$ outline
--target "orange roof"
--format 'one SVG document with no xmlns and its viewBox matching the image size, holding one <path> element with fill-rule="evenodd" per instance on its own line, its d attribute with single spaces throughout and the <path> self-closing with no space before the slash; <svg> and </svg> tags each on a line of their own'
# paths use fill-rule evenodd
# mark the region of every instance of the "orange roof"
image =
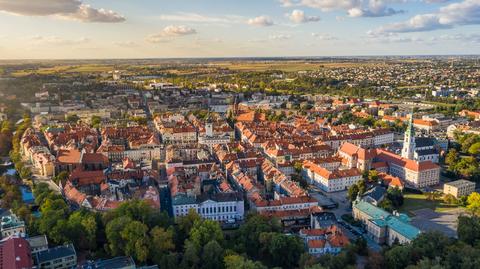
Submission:
<svg viewBox="0 0 480 269">
<path fill-rule="evenodd" d="M 432 126 L 435 126 L 439 124 L 435 121 L 430 121 L 418 119 L 414 119 L 413 122 L 414 125 Z"/>
<path fill-rule="evenodd" d="M 404 186 L 404 184 L 400 178 L 384 173 L 380 173 L 379 172 L 378 177 L 383 180 L 384 184 L 390 186 L 390 187 L 394 187 L 403 188 Z"/>
<path fill-rule="evenodd" d="M 77 149 L 73 149 L 71 150 L 59 150 L 57 156 L 57 162 L 61 163 L 65 163 L 69 164 L 74 163 L 80 163 L 81 154 L 80 151 L 76 150 Z"/>
<path fill-rule="evenodd" d="M 249 111 L 251 112 L 244 113 L 237 116 L 237 121 L 242 122 L 248 122 L 261 121 L 265 121 L 265 115 L 262 113 L 258 113 L 254 111 Z"/>
<path fill-rule="evenodd" d="M 84 153 L 82 157 L 82 163 L 99 163 L 108 164 L 109 160 L 108 157 L 100 153 Z"/>
<path fill-rule="evenodd" d="M 396 154 L 383 149 L 377 149 L 377 156 L 379 160 L 385 161 L 389 163 L 393 163 L 399 166 L 405 167 L 406 169 L 411 170 L 416 172 L 435 169 L 439 169 L 440 167 L 432 162 L 431 161 L 417 162 L 416 161 L 404 158 Z"/>
<path fill-rule="evenodd" d="M 349 239 L 342 233 L 335 233 L 337 234 L 333 234 L 330 238 L 329 236 L 328 242 L 329 242 L 331 246 L 336 247 L 343 247 L 348 245 L 349 243 Z"/>
<path fill-rule="evenodd" d="M 68 182 L 64 188 L 64 193 L 68 201 L 74 202 L 79 205 L 81 205 L 86 198 L 86 195 L 77 190 L 72 184 Z"/>
<path fill-rule="evenodd" d="M 326 240 L 322 239 L 317 239 L 319 240 L 309 240 L 308 243 L 308 248 L 324 248 L 326 243 Z"/>
<path fill-rule="evenodd" d="M 349 155 L 350 156 L 355 156 L 355 155 L 361 160 L 369 160 L 374 158 L 376 154 L 375 150 L 364 149 L 364 148 L 358 146 L 348 142 L 344 142 L 346 143 L 343 143 L 339 150 L 340 151 L 345 153 Z"/>
<path fill-rule="evenodd" d="M 375 162 L 371 164 L 371 168 L 374 169 L 382 168 L 387 167 L 388 167 L 388 164 L 385 162 Z"/>
</svg>

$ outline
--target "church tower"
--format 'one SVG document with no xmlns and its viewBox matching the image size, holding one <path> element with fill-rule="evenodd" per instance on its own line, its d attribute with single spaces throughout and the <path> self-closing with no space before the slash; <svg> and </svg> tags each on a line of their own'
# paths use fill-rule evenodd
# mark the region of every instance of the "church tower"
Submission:
<svg viewBox="0 0 480 269">
<path fill-rule="evenodd" d="M 409 124 L 406 131 L 404 135 L 404 142 L 401 157 L 413 160 L 414 158 L 414 154 L 416 146 L 415 141 L 415 133 L 413 125 L 413 113 L 410 114 Z"/>
<path fill-rule="evenodd" d="M 206 123 L 205 122 L 206 137 L 213 137 L 213 124 L 210 114 L 210 112 L 208 112 Z"/>
</svg>

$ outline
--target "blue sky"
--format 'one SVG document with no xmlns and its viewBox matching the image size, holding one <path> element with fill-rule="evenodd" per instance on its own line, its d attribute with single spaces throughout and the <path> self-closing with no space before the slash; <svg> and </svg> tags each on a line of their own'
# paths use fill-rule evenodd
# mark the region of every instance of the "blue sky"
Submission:
<svg viewBox="0 0 480 269">
<path fill-rule="evenodd" d="M 0 0 L 0 59 L 50 58 L 143 58 L 166 57 L 234 57 L 257 56 L 337 56 L 362 55 L 459 54 L 480 54 L 480 0 L 172 0 Z"/>
</svg>

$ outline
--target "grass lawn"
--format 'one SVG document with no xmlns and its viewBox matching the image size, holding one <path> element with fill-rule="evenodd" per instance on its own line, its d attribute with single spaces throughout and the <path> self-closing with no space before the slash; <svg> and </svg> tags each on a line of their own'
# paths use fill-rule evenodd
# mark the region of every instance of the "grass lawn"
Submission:
<svg viewBox="0 0 480 269">
<path fill-rule="evenodd" d="M 444 212 L 459 207 L 456 205 L 451 205 L 444 203 L 441 198 L 434 201 L 427 200 L 425 194 L 420 194 L 404 193 L 404 203 L 400 210 L 400 211 L 408 214 L 409 215 L 414 215 L 413 211 L 420 209 L 429 208 L 436 212 Z"/>
</svg>

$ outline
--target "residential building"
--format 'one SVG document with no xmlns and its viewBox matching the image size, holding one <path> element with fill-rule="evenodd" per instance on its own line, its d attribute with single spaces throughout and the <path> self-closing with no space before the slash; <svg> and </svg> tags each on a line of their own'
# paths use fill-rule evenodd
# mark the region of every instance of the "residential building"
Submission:
<svg viewBox="0 0 480 269">
<path fill-rule="evenodd" d="M 457 198 L 470 195 L 471 193 L 475 191 L 476 184 L 477 183 L 466 180 L 460 179 L 462 180 L 458 180 L 450 182 L 444 184 L 444 186 L 443 190 L 444 194 L 450 194 Z"/>
<path fill-rule="evenodd" d="M 72 269 L 77 268 L 77 257 L 74 245 L 70 244 L 68 245 L 59 246 L 38 252 L 35 257 L 36 264 L 43 269 Z"/>
<path fill-rule="evenodd" d="M 32 237 L 27 237 L 26 239 L 28 242 L 30 246 L 31 252 L 33 254 L 35 254 L 41 251 L 49 249 L 48 248 L 48 243 L 46 235 L 40 235 Z"/>
<path fill-rule="evenodd" d="M 335 255 L 341 252 L 341 250 L 350 244 L 348 237 L 344 233 L 338 226 L 333 225 L 323 229 L 304 229 L 300 230 L 299 235 L 304 241 L 308 249 L 308 253 L 315 256 L 319 256 L 325 254 L 330 254 Z"/>
<path fill-rule="evenodd" d="M 343 170 L 338 170 L 330 171 L 318 165 L 311 162 L 305 162 L 303 165 L 303 176 L 310 184 L 314 184 L 323 190 L 327 192 L 332 192 L 345 190 L 352 185 L 357 183 L 358 181 L 362 180 L 362 173 L 360 169 L 356 168 L 351 168 Z"/>
<path fill-rule="evenodd" d="M 132 257 L 124 256 L 118 256 L 120 257 L 116 257 L 109 259 L 103 259 L 95 261 L 88 262 L 81 267 L 81 269 L 135 269 L 137 268 L 134 261 Z"/>
<path fill-rule="evenodd" d="M 0 268 L 9 269 L 26 269 L 33 268 L 33 264 L 32 255 L 30 247 L 28 243 L 24 238 L 18 237 L 11 237 L 4 241 L 0 242 Z"/>
<path fill-rule="evenodd" d="M 20 235 L 25 234 L 26 229 L 25 222 L 21 220 L 14 214 L 10 212 L 6 214 L 4 214 L 1 218 L 0 229 L 1 237 L 3 238 L 8 237 L 14 235 Z"/>
</svg>

